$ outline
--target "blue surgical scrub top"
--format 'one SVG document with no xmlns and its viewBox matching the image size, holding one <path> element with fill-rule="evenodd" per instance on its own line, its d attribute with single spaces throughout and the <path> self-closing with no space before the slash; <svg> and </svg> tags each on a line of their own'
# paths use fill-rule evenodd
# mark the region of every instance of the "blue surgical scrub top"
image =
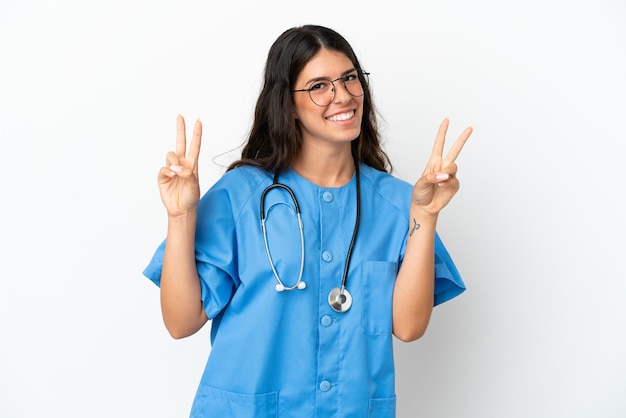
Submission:
<svg viewBox="0 0 626 418">
<path fill-rule="evenodd" d="M 328 293 L 340 284 L 356 217 L 356 178 L 341 188 L 326 188 L 315 185 L 290 169 L 280 174 L 279 181 L 293 189 L 300 205 L 304 231 L 305 260 L 303 277 L 306 289 L 277 292 L 275 286 L 277 282 L 268 261 L 260 223 L 260 200 L 263 190 L 273 182 L 273 174 L 254 167 L 246 166 L 229 171 L 202 197 L 198 207 L 196 239 L 196 261 L 201 284 L 203 305 L 211 324 L 211 350 L 191 411 L 191 417 L 326 417 L 395 417 L 394 363 L 392 341 L 392 297 L 395 279 L 404 256 L 409 227 L 409 208 L 413 186 L 388 174 L 361 164 L 361 221 L 352 255 L 346 287 L 352 295 L 353 305 L 346 313 L 337 313 L 328 304 Z M 283 189 L 274 189 L 267 194 L 265 205 L 268 244 L 277 273 L 287 287 L 296 284 L 301 262 L 301 239 L 293 201 Z M 465 291 L 464 283 L 440 239 L 435 237 L 435 306 Z M 165 242 L 163 242 L 144 271 L 145 275 L 159 286 Z"/>
</svg>

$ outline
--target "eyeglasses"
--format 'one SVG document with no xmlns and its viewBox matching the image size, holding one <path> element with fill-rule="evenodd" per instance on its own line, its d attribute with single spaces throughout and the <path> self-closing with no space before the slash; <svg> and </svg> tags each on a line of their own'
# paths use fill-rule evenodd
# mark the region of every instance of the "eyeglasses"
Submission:
<svg viewBox="0 0 626 418">
<path fill-rule="evenodd" d="M 341 81 L 344 87 L 349 94 L 354 97 L 359 97 L 364 95 L 364 89 L 359 77 L 356 69 L 348 74 L 333 80 L 323 78 L 312 81 L 308 88 L 305 89 L 293 90 L 293 92 L 307 92 L 315 105 L 322 107 L 328 106 L 335 100 L 336 90 L 334 82 Z M 368 77 L 370 73 L 361 70 L 357 70 L 362 74 L 367 86 L 368 83 Z"/>
</svg>

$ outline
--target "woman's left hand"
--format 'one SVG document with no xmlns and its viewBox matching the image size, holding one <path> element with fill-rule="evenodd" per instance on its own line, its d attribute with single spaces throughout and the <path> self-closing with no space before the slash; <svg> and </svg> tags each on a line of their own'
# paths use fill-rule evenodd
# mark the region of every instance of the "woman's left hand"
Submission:
<svg viewBox="0 0 626 418">
<path fill-rule="evenodd" d="M 446 117 L 441 124 L 438 131 L 430 158 L 421 178 L 418 180 L 413 189 L 413 205 L 418 205 L 425 214 L 435 216 L 447 205 L 459 188 L 459 182 L 456 176 L 457 168 L 455 161 L 473 130 L 471 127 L 466 128 L 461 134 L 450 150 L 445 158 L 443 158 L 443 152 L 449 121 Z"/>
</svg>

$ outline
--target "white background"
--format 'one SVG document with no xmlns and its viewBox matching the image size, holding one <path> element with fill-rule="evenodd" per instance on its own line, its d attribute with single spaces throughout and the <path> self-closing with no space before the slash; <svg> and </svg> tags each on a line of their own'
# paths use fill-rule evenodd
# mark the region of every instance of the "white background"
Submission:
<svg viewBox="0 0 626 418">
<path fill-rule="evenodd" d="M 186 417 L 210 348 L 207 327 L 186 340 L 172 341 L 161 322 L 158 289 L 140 274 L 165 232 L 165 214 L 158 195 L 155 177 L 167 151 L 174 147 L 176 114 L 203 119 L 205 129 L 201 168 L 202 190 L 206 190 L 222 173 L 248 132 L 266 55 L 273 40 L 287 28 L 310 22 L 337 28 L 351 43 L 371 76 L 375 99 L 384 118 L 383 135 L 398 176 L 414 183 L 425 164 L 439 122 L 448 115 L 451 119 L 451 141 L 469 124 L 476 129 L 458 161 L 462 189 L 440 217 L 439 230 L 469 288 L 462 296 L 437 308 L 426 336 L 415 343 L 396 343 L 398 417 L 498 417 L 626 417 L 626 305 L 624 175 L 626 96 L 626 4 L 622 0 L 509 2 L 481 0 L 263 2 L 0 0 L 0 152 L 2 169 L 0 219 L 0 417 Z"/>
</svg>

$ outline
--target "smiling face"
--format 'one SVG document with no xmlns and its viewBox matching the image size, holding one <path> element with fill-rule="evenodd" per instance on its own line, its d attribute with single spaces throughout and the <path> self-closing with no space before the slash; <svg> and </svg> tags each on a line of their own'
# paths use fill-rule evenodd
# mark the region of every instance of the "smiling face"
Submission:
<svg viewBox="0 0 626 418">
<path fill-rule="evenodd" d="M 346 147 L 350 150 L 350 142 L 360 136 L 363 107 L 363 96 L 355 97 L 350 94 L 341 79 L 334 82 L 335 90 L 335 97 L 331 104 L 325 107 L 318 106 L 311 99 L 310 95 L 305 92 L 293 92 L 295 117 L 298 120 L 304 146 L 310 145 L 340 147 Z M 317 87 L 316 82 L 321 79 L 330 80 L 347 77 L 351 74 L 357 74 L 354 65 L 348 57 L 340 52 L 322 49 L 303 67 L 295 83 L 294 90 L 306 89 Z"/>
</svg>

